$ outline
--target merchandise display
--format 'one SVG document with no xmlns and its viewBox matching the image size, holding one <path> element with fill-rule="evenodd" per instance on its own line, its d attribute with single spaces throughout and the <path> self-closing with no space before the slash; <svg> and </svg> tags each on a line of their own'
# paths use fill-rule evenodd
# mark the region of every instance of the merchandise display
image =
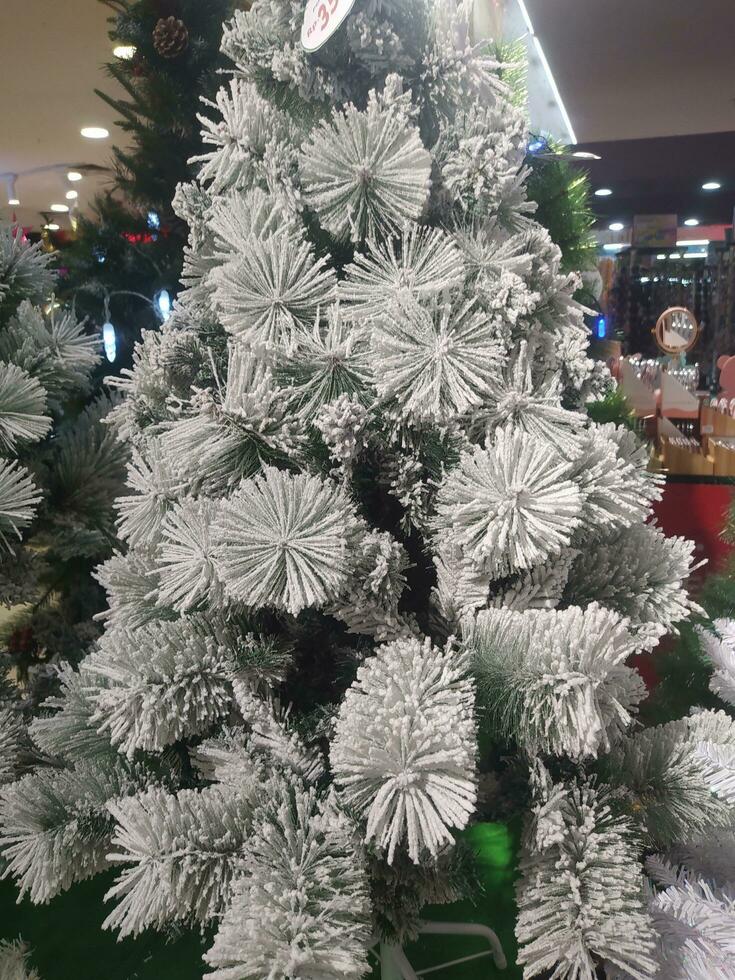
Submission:
<svg viewBox="0 0 735 980">
<path fill-rule="evenodd" d="M 99 560 L 94 576 L 106 599 L 71 656 L 55 657 L 49 687 L 21 705 L 17 669 L 0 691 L 0 901 L 10 888 L 21 905 L 0 945 L 0 980 L 67 980 L 66 976 L 190 980 L 481 980 L 735 980 L 735 568 L 723 561 L 707 581 L 700 537 L 670 532 L 667 493 L 679 473 L 714 483 L 735 474 L 735 428 L 727 358 L 720 362 L 722 390 L 702 390 L 712 357 L 702 304 L 677 301 L 656 309 L 641 349 L 609 328 L 619 281 L 595 270 L 589 189 L 604 200 L 618 191 L 579 169 L 601 157 L 580 147 L 535 29 L 543 11 L 517 5 L 532 53 L 528 71 L 547 74 L 564 138 L 533 124 L 522 41 L 482 40 L 472 0 L 217 0 L 112 0 L 120 80 L 136 101 L 106 100 L 130 122 L 134 151 L 117 148 L 119 215 L 143 214 L 150 240 L 124 237 L 95 257 L 99 283 L 131 273 L 121 256 L 166 241 L 166 266 L 118 291 L 146 303 L 147 325 L 101 407 L 86 412 L 106 434 L 88 474 L 85 435 L 50 440 L 65 467 L 83 472 L 78 518 L 55 548 Z M 53 304 L 47 256 L 17 225 L 0 234 L 0 539 L 6 554 L 5 592 L 18 604 L 29 596 L 26 572 L 38 559 L 17 546 L 58 502 L 44 495 L 26 449 L 49 438 L 56 387 L 84 387 L 102 355 L 117 357 L 115 291 L 90 279 L 81 290 L 102 304 L 101 337 Z M 208 93 L 179 134 L 192 155 L 150 174 L 142 164 L 154 143 L 164 78 L 186 90 L 176 114 L 203 88 Z M 637 216 L 629 237 L 679 233 L 676 215 Z M 49 943 L 78 915 L 78 933 L 57 956 Z M 514 23 L 509 5 L 493 4 L 492 24 Z M 141 173 L 159 195 L 144 215 Z M 173 202 L 161 199 L 177 171 Z"/>
</svg>

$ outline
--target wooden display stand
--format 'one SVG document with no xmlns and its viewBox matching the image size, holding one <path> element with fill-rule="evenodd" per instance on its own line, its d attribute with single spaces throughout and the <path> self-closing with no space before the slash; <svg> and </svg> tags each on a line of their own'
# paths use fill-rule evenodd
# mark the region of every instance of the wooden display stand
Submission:
<svg viewBox="0 0 735 980">
<path fill-rule="evenodd" d="M 711 448 L 711 454 L 714 460 L 714 476 L 735 477 L 735 439 L 733 439 L 731 447 L 718 443 L 712 443 Z"/>
<path fill-rule="evenodd" d="M 710 406 L 703 405 L 701 411 L 700 419 L 701 425 L 702 441 L 706 448 L 709 438 L 718 436 L 731 438 L 735 436 L 735 418 Z"/>
<path fill-rule="evenodd" d="M 677 446 L 664 436 L 661 441 L 661 463 L 664 470 L 676 475 L 697 476 L 715 476 L 716 461 L 714 457 L 697 450 L 683 446 Z M 734 458 L 735 453 L 730 453 Z"/>
</svg>

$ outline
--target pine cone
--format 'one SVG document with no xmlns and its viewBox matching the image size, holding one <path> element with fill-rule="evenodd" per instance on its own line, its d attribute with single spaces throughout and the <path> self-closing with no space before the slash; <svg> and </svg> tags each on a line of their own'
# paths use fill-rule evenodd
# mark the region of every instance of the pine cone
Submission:
<svg viewBox="0 0 735 980">
<path fill-rule="evenodd" d="M 177 57 L 185 51 L 189 42 L 189 32 L 184 22 L 172 16 L 159 19 L 153 31 L 153 45 L 156 52 L 163 58 L 172 59 Z"/>
</svg>

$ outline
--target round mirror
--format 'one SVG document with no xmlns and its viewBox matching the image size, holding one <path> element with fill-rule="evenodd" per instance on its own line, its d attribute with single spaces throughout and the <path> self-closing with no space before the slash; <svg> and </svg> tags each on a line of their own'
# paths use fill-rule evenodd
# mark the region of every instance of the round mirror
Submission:
<svg viewBox="0 0 735 980">
<path fill-rule="evenodd" d="M 682 354 L 690 350 L 696 342 L 699 332 L 699 328 L 696 318 L 692 312 L 682 307 L 673 307 L 665 311 L 659 318 L 654 331 L 657 344 L 665 353 L 673 355 Z"/>
</svg>

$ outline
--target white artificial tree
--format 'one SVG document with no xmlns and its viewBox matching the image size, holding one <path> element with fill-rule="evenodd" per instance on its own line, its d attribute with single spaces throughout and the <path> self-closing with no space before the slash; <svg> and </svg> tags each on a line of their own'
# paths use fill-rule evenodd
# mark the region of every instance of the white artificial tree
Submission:
<svg viewBox="0 0 735 980">
<path fill-rule="evenodd" d="M 686 591 L 693 546 L 646 523 L 661 487 L 628 429 L 590 423 L 584 407 L 611 384 L 605 369 L 589 358 L 577 277 L 561 272 L 561 253 L 534 217 L 525 189 L 527 126 L 488 47 L 471 41 L 469 4 L 450 0 L 359 0 L 325 46 L 310 54 L 300 45 L 304 0 L 259 0 L 225 26 L 223 44 L 234 73 L 202 115 L 204 144 L 196 182 L 179 187 L 175 204 L 191 228 L 182 292 L 163 330 L 143 337 L 113 421 L 132 453 L 128 494 L 118 502 L 123 549 L 97 572 L 109 595 L 106 634 L 32 726 L 32 737 L 60 766 L 25 776 L 2 791 L 0 826 L 9 873 L 39 902 L 108 864 L 121 867 L 107 924 L 124 935 L 183 922 L 217 930 L 205 959 L 218 979 L 365 977 L 369 948 L 380 941 L 384 975 L 412 973 L 401 945 L 421 933 L 420 905 L 459 897 L 457 833 L 485 813 L 525 812 L 517 932 L 525 975 L 593 980 L 601 967 L 643 980 L 681 957 L 683 903 L 706 901 L 721 918 L 729 901 L 696 879 L 646 882 L 646 855 L 693 852 L 704 836 L 732 834 L 733 803 L 728 774 L 735 729 L 727 712 L 704 712 L 653 730 L 636 727 L 645 685 L 630 661 L 696 610 Z M 696 955 L 706 956 L 719 923 L 703 929 Z"/>
</svg>

